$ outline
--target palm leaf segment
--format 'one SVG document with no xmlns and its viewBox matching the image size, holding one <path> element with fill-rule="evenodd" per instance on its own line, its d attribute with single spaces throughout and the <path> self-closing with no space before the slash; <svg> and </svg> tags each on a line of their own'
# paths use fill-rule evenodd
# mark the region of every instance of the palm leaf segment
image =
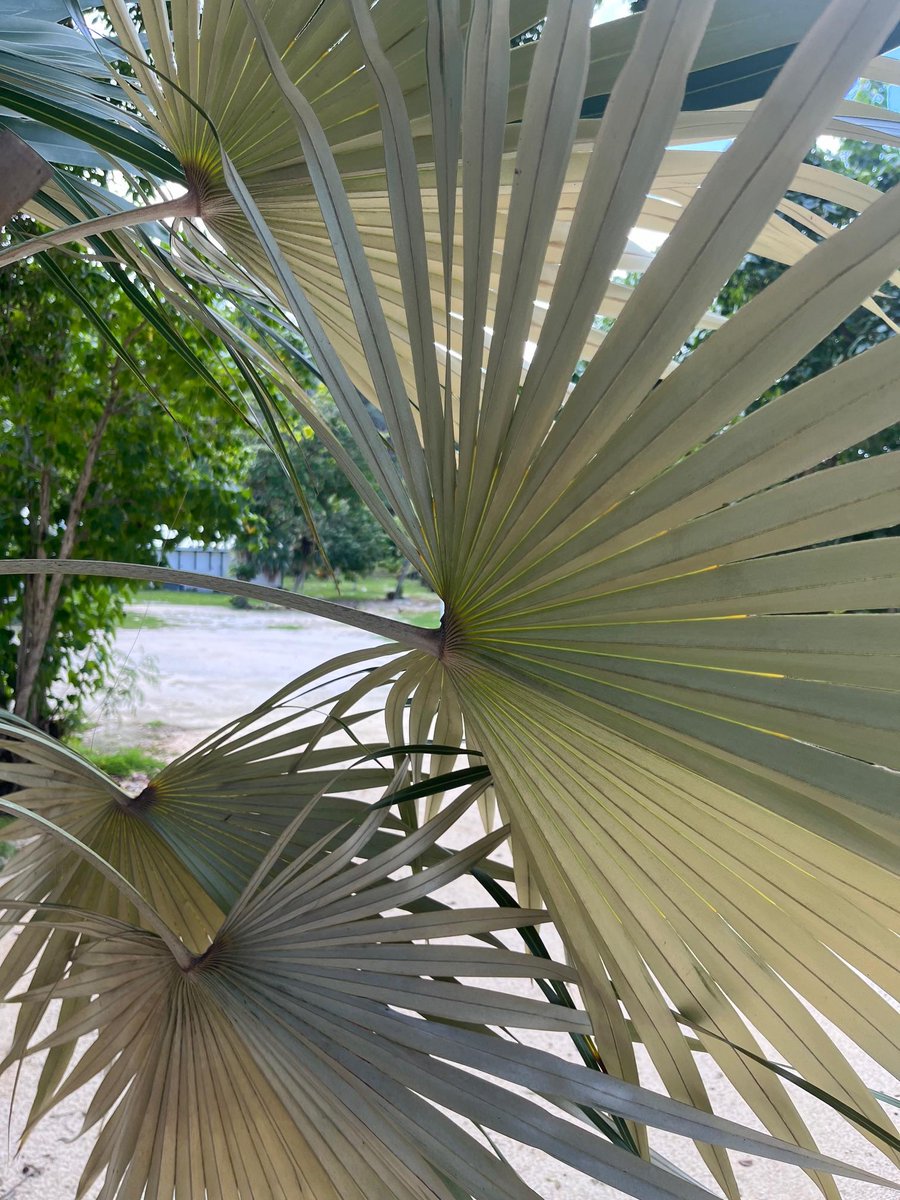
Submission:
<svg viewBox="0 0 900 1200">
<path fill-rule="evenodd" d="M 895 605 L 899 556 L 894 539 L 827 543 L 896 522 L 900 492 L 892 458 L 803 475 L 826 457 L 890 424 L 899 353 L 892 341 L 731 425 L 768 385 L 881 286 L 900 250 L 900 205 L 894 194 L 855 204 L 861 216 L 813 249 L 673 371 L 670 364 L 721 282 L 765 232 L 804 155 L 859 70 L 878 50 L 897 16 L 893 4 L 832 4 L 805 38 L 755 111 L 735 114 L 736 143 L 712 167 L 600 345 L 592 324 L 665 159 L 682 92 L 711 7 L 656 1 L 647 14 L 574 185 L 569 170 L 585 126 L 578 120 L 589 70 L 589 4 L 551 4 L 510 147 L 507 103 L 510 29 L 504 4 L 474 8 L 464 44 L 448 7 L 433 10 L 426 47 L 435 175 L 423 177 L 397 70 L 365 5 L 350 5 L 384 139 L 383 253 L 366 241 L 375 199 L 345 186 L 315 108 L 291 83 L 255 6 L 248 4 L 263 54 L 281 86 L 340 270 L 339 313 L 325 321 L 232 162 L 225 172 L 348 420 L 357 410 L 343 362 L 355 363 L 355 324 L 372 390 L 387 420 L 405 493 L 396 506 L 446 604 L 440 660 L 473 742 L 487 755 L 503 806 L 587 982 L 594 1025 L 617 1073 L 637 1078 L 627 1013 L 673 1096 L 707 1104 L 696 1065 L 659 989 L 688 1017 L 733 1043 L 755 1044 L 737 1009 L 805 1076 L 882 1122 L 882 1113 L 797 995 L 801 995 L 883 1063 L 895 1061 L 894 1014 L 867 980 L 894 991 L 896 825 L 897 617 L 876 611 Z M 811 1138 L 783 1087 L 713 1038 L 707 1048 L 772 1132 L 808 1145 Z M 736 1189 L 723 1155 L 705 1151 L 721 1185 Z M 392 309 L 379 276 L 387 254 L 397 299 Z"/>
</svg>

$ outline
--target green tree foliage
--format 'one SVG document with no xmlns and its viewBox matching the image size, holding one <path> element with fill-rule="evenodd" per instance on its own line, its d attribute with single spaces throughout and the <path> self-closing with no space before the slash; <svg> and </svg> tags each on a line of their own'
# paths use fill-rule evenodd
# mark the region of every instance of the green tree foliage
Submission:
<svg viewBox="0 0 900 1200">
<path fill-rule="evenodd" d="M 298 422 L 292 428 L 291 462 L 305 492 L 315 527 L 313 531 L 303 511 L 293 484 L 275 453 L 265 445 L 257 445 L 246 475 L 249 504 L 237 540 L 241 561 L 239 576 L 250 579 L 259 573 L 281 584 L 287 574 L 293 577 L 295 589 L 301 588 L 308 573 L 329 568 L 339 575 L 354 576 L 371 570 L 384 561 L 397 559 L 393 544 L 359 498 L 323 443 L 309 425 Z M 332 403 L 323 406 L 323 417 L 360 468 L 365 470 L 364 461 Z"/>
<path fill-rule="evenodd" d="M 165 545 L 189 535 L 218 540 L 235 529 L 240 498 L 228 482 L 240 451 L 237 421 L 127 303 L 102 271 L 72 258 L 54 258 L 57 274 L 25 261 L 0 277 L 0 489 L 0 552 L 9 556 L 76 558 L 118 557 L 134 561 L 157 562 Z M 103 686 L 110 672 L 112 636 L 128 592 L 120 585 L 97 579 L 50 580 L 28 577 L 0 581 L 0 703 L 45 728 L 59 728 L 76 716 L 85 699 Z M 70 293 L 72 287 L 92 306 L 132 358 L 131 370 Z M 193 349 L 214 362 L 200 335 L 186 327 L 182 331 Z"/>
</svg>

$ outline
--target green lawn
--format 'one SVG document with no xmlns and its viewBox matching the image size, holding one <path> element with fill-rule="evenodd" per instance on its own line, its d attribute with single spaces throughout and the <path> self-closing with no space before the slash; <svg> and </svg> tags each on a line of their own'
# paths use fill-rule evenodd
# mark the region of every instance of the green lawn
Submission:
<svg viewBox="0 0 900 1200">
<path fill-rule="evenodd" d="M 396 577 L 388 572 L 381 571 L 353 580 L 345 580 L 336 585 L 332 579 L 309 578 L 306 582 L 302 594 L 318 599 L 356 601 L 378 601 L 386 599 L 387 593 L 395 588 Z M 170 603 L 182 605 L 200 605 L 227 606 L 230 602 L 230 597 L 217 593 L 194 592 L 152 588 L 138 590 L 133 603 Z M 438 599 L 434 592 L 420 582 L 407 580 L 404 585 L 404 599 L 415 600 L 430 600 L 438 607 Z M 136 626 L 141 623 L 131 614 Z M 287 579 L 286 586 L 291 587 L 291 580 Z"/>
<path fill-rule="evenodd" d="M 229 606 L 229 596 L 216 593 L 194 592 L 146 588 L 138 590 L 132 603 L 137 604 L 169 603 L 183 605 Z M 135 624 L 141 623 L 137 620 Z"/>
<path fill-rule="evenodd" d="M 170 623 L 161 618 L 149 613 L 131 612 L 127 612 L 119 627 L 126 629 L 149 629 L 165 627 Z"/>
<path fill-rule="evenodd" d="M 164 761 L 140 747 L 126 747 L 106 752 L 95 751 L 78 739 L 70 739 L 68 744 L 109 775 L 119 778 L 124 778 L 136 774 L 154 775 L 164 765 Z"/>
<path fill-rule="evenodd" d="M 316 598 L 333 600 L 340 599 L 356 601 L 385 600 L 388 592 L 393 591 L 396 585 L 396 577 L 390 573 L 381 571 L 353 580 L 344 580 L 339 582 L 339 590 L 332 579 L 308 578 L 303 589 L 303 594 Z M 432 590 L 420 582 L 407 580 L 404 584 L 404 600 L 429 600 L 438 605 L 438 598 Z M 290 587 L 292 580 L 286 580 L 286 586 Z"/>
<path fill-rule="evenodd" d="M 432 612 L 404 613 L 399 619 L 406 623 L 425 628 L 439 628 L 440 624 L 440 613 L 436 610 Z"/>
<path fill-rule="evenodd" d="M 430 612 L 405 612 L 397 618 L 405 623 L 424 628 L 440 628 L 440 616 L 437 609 Z M 296 622 L 271 624 L 266 627 L 271 630 L 290 630 L 303 631 L 302 617 Z"/>
</svg>

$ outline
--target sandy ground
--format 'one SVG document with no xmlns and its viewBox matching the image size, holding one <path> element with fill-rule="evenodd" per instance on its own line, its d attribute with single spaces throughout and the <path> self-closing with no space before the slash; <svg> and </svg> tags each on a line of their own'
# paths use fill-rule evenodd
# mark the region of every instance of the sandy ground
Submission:
<svg viewBox="0 0 900 1200">
<path fill-rule="evenodd" d="M 377 638 L 320 620 L 277 612 L 155 604 L 147 611 L 154 619 L 147 628 L 120 631 L 116 649 L 131 669 L 136 667 L 141 695 L 133 709 L 113 716 L 98 707 L 94 715 L 99 723 L 90 737 L 99 748 L 140 744 L 168 759 L 184 751 L 226 721 L 246 711 L 305 670 L 334 655 L 377 643 Z M 36 1076 L 36 1067 L 30 1063 L 23 1069 L 6 1138 L 0 1141 L 0 1200 L 72 1200 L 93 1136 L 77 1137 L 89 1096 L 86 1089 L 59 1106 L 31 1136 L 18 1156 L 14 1154 Z M 503 1149 L 539 1195 L 548 1200 L 614 1200 L 623 1194 L 558 1164 L 546 1155 L 502 1142 Z M 879 1153 L 823 1105 L 792 1089 L 823 1151 L 896 1179 Z M 811 1200 L 821 1194 L 799 1170 L 734 1153 L 735 1170 L 746 1200 Z M 755 1125 L 754 1119 L 713 1063 L 701 1063 L 716 1112 Z M 718 1194 L 691 1144 L 668 1134 L 652 1138 L 656 1149 Z M 895 1094 L 897 1082 L 837 1034 L 842 1046 L 870 1086 Z M 841 1186 L 846 1200 L 880 1200 L 891 1193 L 879 1187 L 850 1181 Z M 457 905 L 484 902 L 477 885 L 468 881 L 443 898 Z M 569 1055 L 568 1043 L 535 1033 L 527 1040 Z M 0 1041 L 7 1045 L 16 1013 L 0 1010 Z M 10 1072 L 0 1082 L 3 1111 L 8 1111 L 15 1079 Z M 642 1063 L 643 1081 L 649 1087 L 661 1086 L 651 1066 Z M 454 831 L 460 841 L 479 832 L 472 821 Z"/>
</svg>

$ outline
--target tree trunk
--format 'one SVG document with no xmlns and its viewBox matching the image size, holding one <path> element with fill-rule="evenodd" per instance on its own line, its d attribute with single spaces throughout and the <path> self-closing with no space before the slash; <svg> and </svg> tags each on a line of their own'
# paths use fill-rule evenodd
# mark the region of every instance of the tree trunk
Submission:
<svg viewBox="0 0 900 1200">
<path fill-rule="evenodd" d="M 0 132 L 0 150 L 4 165 L 2 184 L 0 188 L 0 228 L 4 227 L 8 222 L 35 194 L 52 175 L 50 165 L 36 152 L 9 129 L 3 128 Z"/>
<path fill-rule="evenodd" d="M 399 600 L 403 598 L 403 592 L 404 582 L 411 568 L 411 564 L 408 560 L 404 559 L 398 572 L 394 589 L 390 599 Z"/>
<path fill-rule="evenodd" d="M 38 723 L 44 695 L 37 682 L 40 668 L 50 637 L 63 582 L 62 575 L 48 576 L 26 576 L 23 609 L 17 661 L 16 692 L 13 712 L 33 723 Z M 119 397 L 119 389 L 113 387 L 90 440 L 80 474 L 70 502 L 64 532 L 57 556 L 58 560 L 71 558 L 77 541 L 78 529 L 103 437 Z M 50 466 L 45 464 L 41 473 L 38 520 L 33 540 L 34 558 L 47 558 L 46 543 L 49 531 L 51 503 Z"/>
<path fill-rule="evenodd" d="M 46 642 L 39 644 L 39 631 L 43 626 L 50 581 L 45 577 L 25 576 L 22 617 L 17 660 L 14 712 L 28 720 L 34 721 L 39 694 L 36 687 L 37 677 Z M 51 494 L 50 467 L 44 464 L 41 471 L 38 493 L 37 511 L 31 513 L 31 531 L 32 551 L 35 557 L 46 558 L 45 544 L 49 529 Z"/>
</svg>

